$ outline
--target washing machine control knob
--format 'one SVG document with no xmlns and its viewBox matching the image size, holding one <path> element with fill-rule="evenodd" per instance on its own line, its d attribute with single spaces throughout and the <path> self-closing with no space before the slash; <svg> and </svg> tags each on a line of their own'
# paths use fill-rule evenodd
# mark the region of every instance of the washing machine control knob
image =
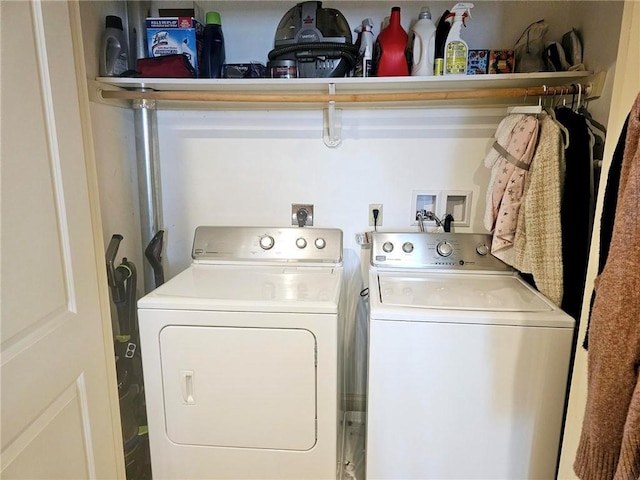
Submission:
<svg viewBox="0 0 640 480">
<path fill-rule="evenodd" d="M 382 248 L 385 253 L 389 253 L 393 251 L 394 248 L 392 243 L 390 242 L 385 242 L 382 246 Z"/>
<path fill-rule="evenodd" d="M 479 255 L 484 256 L 486 256 L 489 252 L 489 247 L 485 244 L 481 244 L 476 247 L 476 251 Z"/>
<path fill-rule="evenodd" d="M 299 249 L 303 249 L 307 246 L 307 242 L 305 238 L 300 237 L 296 239 L 296 245 Z"/>
<path fill-rule="evenodd" d="M 410 242 L 405 242 L 402 247 L 402 248 L 405 253 L 409 253 L 413 252 L 414 248 L 414 245 Z"/>
<path fill-rule="evenodd" d="M 259 242 L 260 246 L 263 250 L 268 250 L 274 247 L 275 241 L 273 237 L 269 235 L 265 235 L 260 238 Z"/>
<path fill-rule="evenodd" d="M 442 241 L 437 244 L 436 249 L 437 253 L 442 257 L 446 257 L 450 256 L 453 252 L 453 248 L 451 244 L 445 241 Z"/>
<path fill-rule="evenodd" d="M 324 249 L 326 246 L 326 241 L 324 238 L 320 237 L 319 237 L 317 238 L 316 238 L 314 243 L 317 249 Z"/>
</svg>

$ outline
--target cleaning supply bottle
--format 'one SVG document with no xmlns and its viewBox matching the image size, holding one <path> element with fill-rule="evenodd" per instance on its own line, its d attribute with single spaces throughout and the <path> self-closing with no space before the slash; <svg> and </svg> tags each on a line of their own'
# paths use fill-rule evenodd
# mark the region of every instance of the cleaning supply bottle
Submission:
<svg viewBox="0 0 640 480">
<path fill-rule="evenodd" d="M 436 25 L 432 22 L 429 7 L 422 7 L 418 20 L 412 28 L 410 34 L 412 49 L 412 55 L 413 63 L 411 73 L 414 76 L 432 76 L 434 72 L 435 48 L 435 43 Z"/>
<path fill-rule="evenodd" d="M 377 49 L 376 60 L 377 58 L 376 75 L 380 77 L 387 76 L 405 76 L 409 75 L 409 69 L 406 54 L 406 50 L 408 42 L 408 35 L 401 25 L 400 20 L 400 7 L 392 7 L 389 25 L 379 34 L 376 43 Z"/>
<path fill-rule="evenodd" d="M 224 39 L 221 24 L 221 18 L 219 12 L 211 11 L 206 14 L 206 24 L 203 36 L 203 44 L 201 58 L 200 77 L 207 78 L 221 78 L 222 74 L 222 69 L 225 62 L 225 50 Z"/>
<path fill-rule="evenodd" d="M 470 16 L 470 10 L 474 5 L 471 3 L 458 3 L 452 9 L 449 15 L 451 22 L 451 29 L 447 37 L 444 55 L 445 55 L 444 70 L 444 75 L 457 74 L 466 74 L 468 58 L 468 45 L 461 37 L 461 30 L 464 25 L 466 28 L 466 18 Z"/>
<path fill-rule="evenodd" d="M 372 76 L 372 71 L 373 67 L 372 62 L 374 46 L 373 23 L 372 18 L 365 18 L 362 22 L 355 30 L 358 34 L 356 45 L 359 49 L 358 57 L 354 71 L 354 77 L 368 77 Z"/>
<path fill-rule="evenodd" d="M 117 76 L 123 73 L 129 69 L 129 52 L 126 39 L 124 34 L 122 21 L 120 17 L 113 15 L 107 15 L 105 22 L 105 29 L 102 36 L 102 43 L 99 61 L 99 72 L 100 76 Z"/>
</svg>

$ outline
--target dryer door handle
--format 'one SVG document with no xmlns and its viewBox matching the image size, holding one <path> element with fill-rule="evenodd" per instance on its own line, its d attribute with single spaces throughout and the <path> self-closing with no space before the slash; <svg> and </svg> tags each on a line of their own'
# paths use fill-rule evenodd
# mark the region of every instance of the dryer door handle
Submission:
<svg viewBox="0 0 640 480">
<path fill-rule="evenodd" d="M 194 396 L 194 372 L 191 370 L 181 370 L 180 375 L 181 379 L 180 380 L 183 400 L 183 404 L 191 405 L 196 403 Z"/>
</svg>

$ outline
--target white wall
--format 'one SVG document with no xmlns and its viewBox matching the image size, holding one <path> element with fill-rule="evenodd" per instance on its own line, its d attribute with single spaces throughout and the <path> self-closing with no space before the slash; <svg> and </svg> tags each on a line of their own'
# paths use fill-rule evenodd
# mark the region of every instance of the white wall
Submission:
<svg viewBox="0 0 640 480">
<path fill-rule="evenodd" d="M 193 231 L 199 224 L 246 225 L 291 225 L 291 203 L 314 204 L 314 226 L 342 228 L 345 233 L 345 249 L 360 253 L 354 234 L 373 229 L 368 224 L 368 204 L 383 203 L 383 229 L 417 229 L 411 218 L 411 199 L 413 190 L 472 190 L 473 222 L 469 231 L 482 231 L 481 219 L 484 209 L 484 189 L 490 172 L 482 164 L 482 159 L 499 120 L 505 115 L 506 108 L 488 109 L 386 110 L 342 111 L 342 145 L 329 149 L 322 141 L 322 111 L 196 112 L 159 111 L 159 124 L 164 215 L 168 238 L 168 271 L 171 276 L 188 265 Z"/>
</svg>

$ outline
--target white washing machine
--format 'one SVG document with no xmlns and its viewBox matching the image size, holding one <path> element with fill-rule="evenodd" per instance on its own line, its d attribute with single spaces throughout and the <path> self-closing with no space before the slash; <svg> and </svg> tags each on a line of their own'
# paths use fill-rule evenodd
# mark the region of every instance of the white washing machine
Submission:
<svg viewBox="0 0 640 480">
<path fill-rule="evenodd" d="M 339 229 L 233 227 L 199 227 L 194 235 L 193 265 L 138 301 L 140 331 L 153 475 L 155 479 L 207 479 L 336 478 L 341 437 L 342 351 L 342 233 Z"/>
<path fill-rule="evenodd" d="M 366 467 L 368 479 L 555 479 L 573 338 L 574 320 L 525 283 L 511 268 L 489 254 L 490 235 L 444 233 L 378 233 L 373 235 L 370 272 L 370 306 Z"/>
</svg>

